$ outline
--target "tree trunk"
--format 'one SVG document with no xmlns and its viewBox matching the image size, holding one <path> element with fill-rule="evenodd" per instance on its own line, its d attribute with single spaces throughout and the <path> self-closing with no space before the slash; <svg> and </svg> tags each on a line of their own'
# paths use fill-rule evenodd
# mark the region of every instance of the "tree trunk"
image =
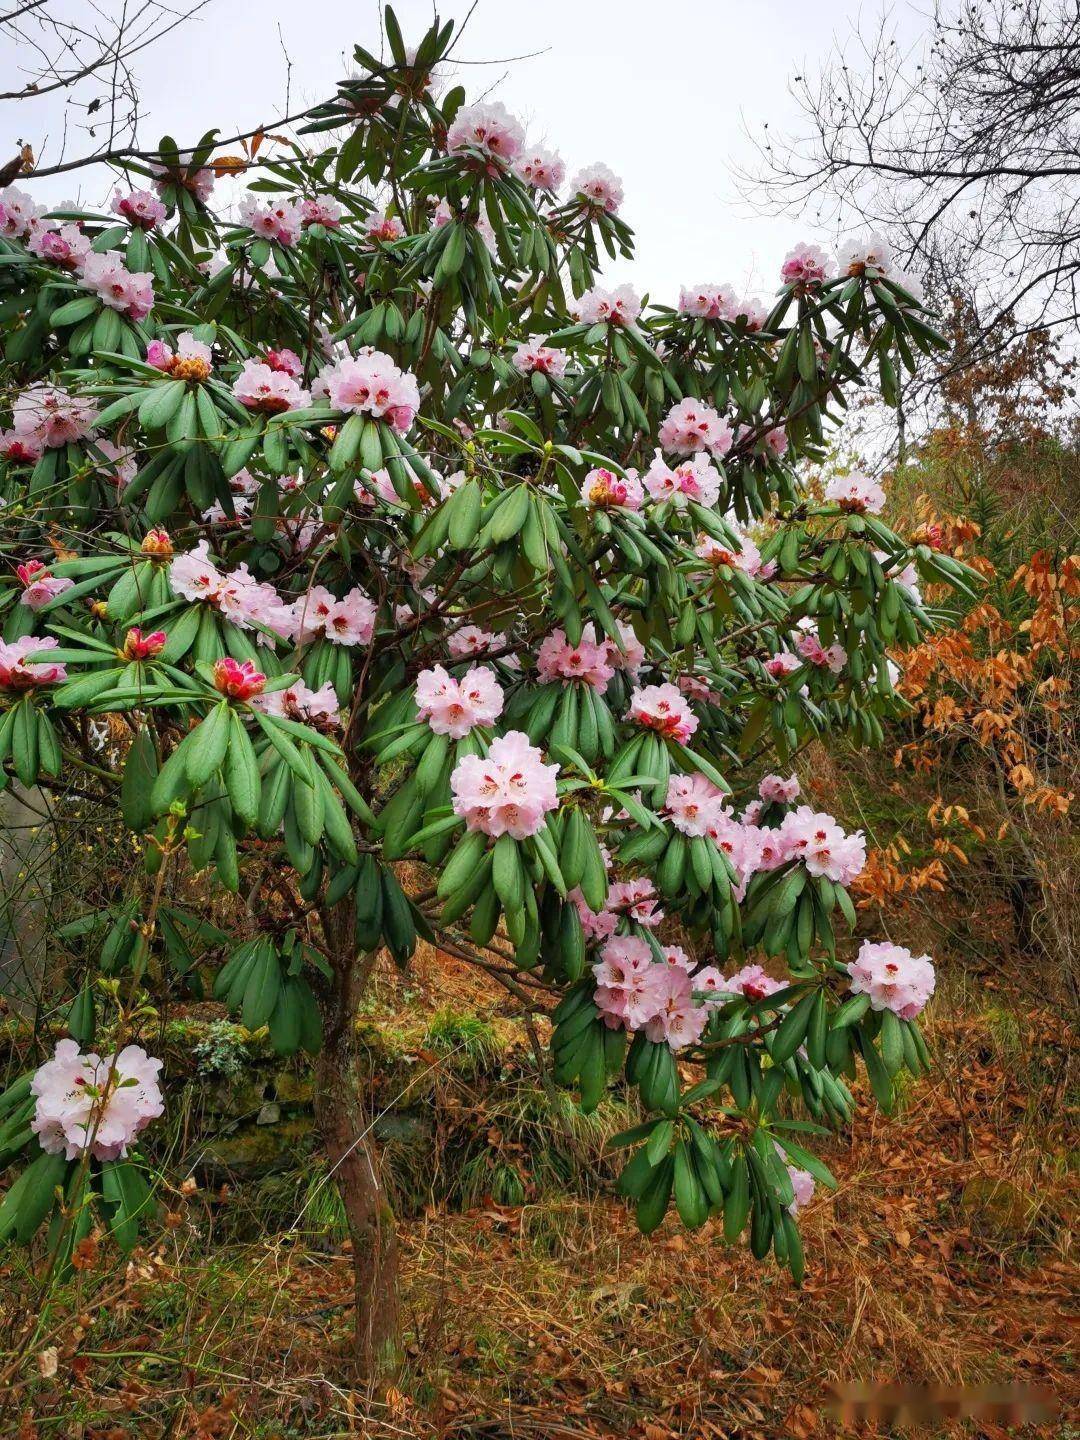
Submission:
<svg viewBox="0 0 1080 1440">
<path fill-rule="evenodd" d="M 335 914 L 328 929 L 344 931 L 345 944 L 335 944 L 335 990 L 326 1008 L 324 1043 L 317 1071 L 315 1106 L 317 1124 L 332 1174 L 342 1198 L 352 1246 L 355 1290 L 354 1355 L 358 1378 L 375 1390 L 396 1376 L 401 1360 L 396 1219 L 384 1185 L 378 1144 L 373 1137 L 373 1119 L 359 1078 L 353 1026 L 358 1000 L 366 985 L 374 955 L 357 955 L 351 942 L 352 920 L 350 908 L 344 916 Z"/>
</svg>

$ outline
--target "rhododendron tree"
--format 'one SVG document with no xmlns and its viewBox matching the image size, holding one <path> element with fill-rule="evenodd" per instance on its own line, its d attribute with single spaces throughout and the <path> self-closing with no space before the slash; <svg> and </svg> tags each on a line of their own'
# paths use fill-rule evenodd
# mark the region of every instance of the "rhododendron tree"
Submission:
<svg viewBox="0 0 1080 1440">
<path fill-rule="evenodd" d="M 881 740 L 881 719 L 898 711 L 885 649 L 930 627 L 914 577 L 965 586 L 965 568 L 883 525 L 875 485 L 858 476 L 813 504 L 798 464 L 819 458 L 850 394 L 940 341 L 910 294 L 889 282 L 886 246 L 856 245 L 835 266 L 812 245 L 789 255 L 771 309 L 712 284 L 646 307 L 630 286 L 601 287 L 600 254 L 633 254 L 620 180 L 605 164 L 587 164 L 563 192 L 565 168 L 498 102 L 469 105 L 457 86 L 436 97 L 430 80 L 454 27 L 434 25 L 408 53 L 387 10 L 388 63 L 356 49 L 358 72 L 216 204 L 213 132 L 186 153 L 167 138 L 146 167 L 133 162 L 105 213 L 49 212 L 12 190 L 0 195 L 7 426 L 0 449 L 0 754 L 4 784 L 80 790 L 117 809 L 134 843 L 124 892 L 50 941 L 58 975 L 74 954 L 87 972 L 54 1057 L 3 1096 L 2 1158 L 30 1161 L 0 1206 L 0 1234 L 28 1239 L 43 1221 L 60 1262 L 97 1213 L 125 1246 L 155 1209 L 138 1138 L 172 1084 L 140 1050 L 148 1007 L 207 982 L 227 1009 L 284 1055 L 307 1051 L 318 1065 L 316 1124 L 349 1218 L 357 1280 L 359 1361 L 369 1370 L 392 1365 L 397 1348 L 396 1233 L 354 1059 L 355 1019 L 379 951 L 406 966 L 419 938 L 482 969 L 528 1009 L 550 1011 L 552 1073 L 591 1110 L 614 1085 L 641 1100 L 620 1185 L 647 1233 L 673 1208 L 691 1229 L 722 1212 L 725 1234 L 803 1274 L 796 1210 L 828 1176 L 813 1137 L 851 1116 L 849 1081 L 863 1065 L 883 1106 L 896 1069 L 927 1064 L 915 1018 L 933 986 L 929 962 L 892 946 L 865 947 L 851 973 L 837 949 L 865 845 L 799 798 L 790 762 L 813 739 Z M 231 933 L 200 925 L 171 899 L 188 888 L 235 899 Z"/>
</svg>

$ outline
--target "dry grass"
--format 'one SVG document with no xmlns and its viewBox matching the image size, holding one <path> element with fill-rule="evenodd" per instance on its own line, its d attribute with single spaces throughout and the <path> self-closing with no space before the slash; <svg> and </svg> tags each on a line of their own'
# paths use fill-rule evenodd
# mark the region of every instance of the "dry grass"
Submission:
<svg viewBox="0 0 1080 1440">
<path fill-rule="evenodd" d="M 940 997 L 934 1033 L 939 1067 L 931 1081 L 907 1091 L 893 1119 L 864 1106 L 851 1133 L 828 1155 L 841 1189 L 816 1201 L 804 1215 L 809 1277 L 800 1293 L 775 1269 L 758 1267 L 744 1250 L 728 1250 L 712 1226 L 689 1237 L 671 1219 L 651 1242 L 642 1240 L 620 1202 L 565 1193 L 513 1208 L 486 1203 L 464 1214 L 430 1210 L 403 1228 L 408 1364 L 396 1390 L 378 1407 L 350 1388 L 346 1356 L 352 1319 L 349 1255 L 281 1234 L 247 1246 L 208 1246 L 209 1195 L 178 1199 L 165 1240 L 122 1274 L 110 1270 L 106 1249 L 46 1309 L 33 1360 L 17 1377 L 0 1432 L 94 1440 L 320 1436 L 559 1437 L 787 1437 L 885 1432 L 839 1425 L 825 1413 L 830 1386 L 865 1381 L 975 1386 L 993 1381 L 1044 1388 L 1057 1395 L 1062 1415 L 1025 1433 L 1064 1437 L 1072 1379 L 1067 1305 L 1076 1276 L 1067 1239 L 1072 1192 L 1065 1105 L 1066 1037 L 1052 1014 L 1018 1008 L 986 988 Z M 1006 1435 L 998 1420 L 946 1421 L 923 1434 Z M 447 993 L 430 961 L 412 984 L 429 1004 Z M 33 1302 L 33 1281 L 10 1267 L 4 1288 Z M 502 1001 L 478 992 L 472 1000 L 494 1014 Z"/>
</svg>

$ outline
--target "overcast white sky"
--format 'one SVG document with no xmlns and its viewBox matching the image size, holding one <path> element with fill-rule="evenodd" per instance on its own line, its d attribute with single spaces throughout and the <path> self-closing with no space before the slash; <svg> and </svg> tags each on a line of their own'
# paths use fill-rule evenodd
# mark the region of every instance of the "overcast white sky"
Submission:
<svg viewBox="0 0 1080 1440">
<path fill-rule="evenodd" d="M 808 216 L 779 219 L 752 215 L 735 191 L 731 166 L 751 153 L 744 129 L 782 131 L 795 112 L 786 90 L 790 77 L 823 57 L 835 38 L 847 38 L 860 13 L 853 0 L 590 0 L 479 0 L 457 53 L 457 72 L 471 99 L 488 88 L 527 124 L 530 139 L 554 145 L 570 167 L 603 159 L 625 180 L 623 215 L 637 232 L 637 259 L 604 272 L 609 281 L 628 279 L 658 300 L 673 300 L 681 283 L 730 283 L 746 291 L 771 292 L 784 252 L 800 237 L 831 241 Z M 199 15 L 138 59 L 145 116 L 140 139 L 149 146 L 165 131 L 189 143 L 213 124 L 230 134 L 284 114 L 287 50 L 291 63 L 292 109 L 332 92 L 335 80 L 350 68 L 352 43 L 380 47 L 377 0 L 212 0 Z M 18 135 L 30 141 L 44 164 L 54 157 L 63 121 L 64 94 L 4 107 L 0 144 L 6 159 Z M 432 0 L 398 0 L 395 6 L 407 43 L 419 37 L 432 15 Z M 60 175 L 29 186 L 38 199 L 54 204 L 76 196 L 75 178 Z M 916 38 L 925 22 L 905 0 L 892 6 L 902 37 Z M 88 0 L 54 0 L 49 8 L 89 18 Z M 443 0 L 439 16 L 463 18 L 470 7 L 464 0 Z M 7 84 L 15 75 L 16 56 L 0 45 L 0 68 Z M 101 185 L 82 183 L 80 199 L 101 203 Z"/>
</svg>

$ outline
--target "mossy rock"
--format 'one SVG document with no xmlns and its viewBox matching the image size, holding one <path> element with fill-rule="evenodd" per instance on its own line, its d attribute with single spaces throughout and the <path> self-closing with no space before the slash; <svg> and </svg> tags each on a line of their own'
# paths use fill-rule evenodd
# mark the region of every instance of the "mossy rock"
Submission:
<svg viewBox="0 0 1080 1440">
<path fill-rule="evenodd" d="M 285 1118 L 275 1124 L 245 1126 L 232 1134 L 219 1137 L 205 1146 L 200 1155 L 199 1168 L 207 1172 L 214 1181 L 231 1177 L 244 1180 L 260 1179 L 266 1175 L 296 1167 L 314 1149 L 315 1137 L 309 1116 L 299 1115 Z"/>
<path fill-rule="evenodd" d="M 961 1209 L 973 1227 L 985 1230 L 1005 1239 L 1020 1241 L 1027 1238 L 1033 1229 L 1038 1207 L 1030 1196 L 1009 1181 L 991 1176 L 976 1176 L 966 1182 L 961 1197 Z"/>
</svg>

